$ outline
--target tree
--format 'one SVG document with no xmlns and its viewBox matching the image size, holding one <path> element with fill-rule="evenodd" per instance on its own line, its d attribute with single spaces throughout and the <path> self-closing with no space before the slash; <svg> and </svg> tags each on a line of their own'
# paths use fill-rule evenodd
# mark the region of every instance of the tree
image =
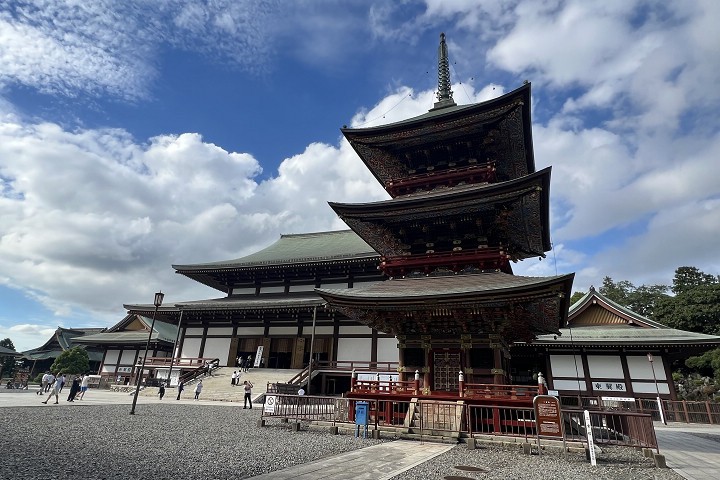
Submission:
<svg viewBox="0 0 720 480">
<path fill-rule="evenodd" d="M 586 292 L 576 291 L 578 292 L 573 293 L 570 300 L 570 305 L 573 305 L 586 295 Z"/>
<path fill-rule="evenodd" d="M 15 357 L 8 356 L 4 357 L 0 357 L 0 375 L 11 376 L 14 374 L 16 365 L 15 362 Z M 0 341 L 0 346 L 8 349 L 14 351 L 16 351 L 13 343 L 10 338 L 6 338 Z"/>
<path fill-rule="evenodd" d="M 720 335 L 720 283 L 711 283 L 709 284 L 701 284 L 691 289 L 683 289 L 674 297 L 670 297 L 658 303 L 655 312 L 656 320 L 674 328 L 700 333 L 715 335 Z"/>
<path fill-rule="evenodd" d="M 615 302 L 630 309 L 636 313 L 651 319 L 655 318 L 655 310 L 658 304 L 669 298 L 667 294 L 668 287 L 665 285 L 655 285 L 635 287 L 632 283 L 626 280 L 615 282 L 609 277 L 605 277 L 599 291 L 602 295 Z"/>
<path fill-rule="evenodd" d="M 87 351 L 81 347 L 75 347 L 71 349 L 63 351 L 55 360 L 51 367 L 52 372 L 56 372 L 68 374 L 79 374 L 86 373 L 89 369 L 89 357 Z"/>
<path fill-rule="evenodd" d="M 676 269 L 672 288 L 673 293 L 677 295 L 687 292 L 695 288 L 703 285 L 718 284 L 719 280 L 718 277 L 702 272 L 698 268 L 685 266 Z"/>
</svg>

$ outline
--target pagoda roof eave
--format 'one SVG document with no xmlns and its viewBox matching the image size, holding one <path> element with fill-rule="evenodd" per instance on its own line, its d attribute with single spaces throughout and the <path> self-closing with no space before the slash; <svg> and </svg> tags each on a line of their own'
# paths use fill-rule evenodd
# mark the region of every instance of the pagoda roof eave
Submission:
<svg viewBox="0 0 720 480">
<path fill-rule="evenodd" d="M 551 347 L 570 347 L 579 346 L 596 347 L 631 346 L 646 347 L 651 346 L 655 347 L 670 346 L 720 346 L 720 336 L 709 335 L 669 328 L 655 328 L 624 326 L 617 326 L 599 327 L 594 326 L 590 327 L 584 327 L 564 328 L 560 329 L 560 336 L 548 335 L 540 335 L 533 341 L 532 345 Z"/>
<path fill-rule="evenodd" d="M 183 302 L 177 302 L 172 306 L 160 307 L 159 311 L 166 313 L 176 313 L 182 311 L 235 310 L 239 311 L 246 310 L 286 309 L 291 310 L 312 308 L 318 306 L 323 306 L 326 302 L 317 294 L 313 292 L 298 294 L 269 294 L 257 296 L 251 295 L 242 295 L 218 298 Z M 137 305 L 123 305 L 128 310 L 134 312 L 149 312 L 155 309 L 153 304 L 139 304 Z"/>
<path fill-rule="evenodd" d="M 590 307 L 597 304 L 610 311 L 632 324 L 636 324 L 654 328 L 665 329 L 670 328 L 663 324 L 647 318 L 613 301 L 601 294 L 592 286 L 589 291 L 579 300 L 571 306 L 569 312 L 568 323 L 571 324 L 573 320 L 579 316 Z"/>
<path fill-rule="evenodd" d="M 574 274 L 551 277 L 524 277 L 497 272 L 471 274 L 393 279 L 365 288 L 337 290 L 329 289 L 315 289 L 330 305 L 349 305 L 354 306 L 370 304 L 374 307 L 391 307 L 419 305 L 429 306 L 436 304 L 463 302 L 480 304 L 486 301 L 506 300 L 514 297 L 544 295 L 550 292 L 557 293 L 569 298 Z"/>
<path fill-rule="evenodd" d="M 461 116 L 471 113 L 477 113 L 491 110 L 511 104 L 513 99 L 519 95 L 522 95 L 528 108 L 530 104 L 531 83 L 529 82 L 520 87 L 507 93 L 489 100 L 473 104 L 459 105 L 455 105 L 437 109 L 432 109 L 425 113 L 408 119 L 377 126 L 356 128 L 348 127 L 344 127 L 339 130 L 346 136 L 359 137 L 363 137 L 386 133 L 393 130 L 403 130 L 409 127 L 413 127 L 428 121 L 446 121 L 448 117 Z M 527 118 L 531 118 L 528 114 Z"/>
</svg>

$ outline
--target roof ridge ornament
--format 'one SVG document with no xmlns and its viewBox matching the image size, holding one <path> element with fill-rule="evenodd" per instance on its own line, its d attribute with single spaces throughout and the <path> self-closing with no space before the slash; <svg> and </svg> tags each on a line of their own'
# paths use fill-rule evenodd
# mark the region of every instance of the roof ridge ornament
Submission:
<svg viewBox="0 0 720 480">
<path fill-rule="evenodd" d="M 448 55 L 448 51 L 444 33 L 440 33 L 440 44 L 438 50 L 438 90 L 436 94 L 438 98 L 438 100 L 430 111 L 456 105 L 453 99 L 452 95 Z"/>
</svg>

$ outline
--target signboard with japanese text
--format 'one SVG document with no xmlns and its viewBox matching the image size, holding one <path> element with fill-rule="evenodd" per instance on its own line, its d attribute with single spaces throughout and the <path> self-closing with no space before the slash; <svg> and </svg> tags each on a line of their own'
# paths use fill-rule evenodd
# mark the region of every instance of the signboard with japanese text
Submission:
<svg viewBox="0 0 720 480">
<path fill-rule="evenodd" d="M 547 437 L 564 438 L 561 411 L 558 398 L 550 395 L 539 395 L 534 398 L 533 403 L 535 414 L 537 433 L 538 437 Z"/>
<path fill-rule="evenodd" d="M 613 382 L 607 381 L 592 381 L 592 387 L 594 391 L 607 391 L 626 392 L 626 386 L 624 382 L 620 382 L 614 381 Z"/>
</svg>

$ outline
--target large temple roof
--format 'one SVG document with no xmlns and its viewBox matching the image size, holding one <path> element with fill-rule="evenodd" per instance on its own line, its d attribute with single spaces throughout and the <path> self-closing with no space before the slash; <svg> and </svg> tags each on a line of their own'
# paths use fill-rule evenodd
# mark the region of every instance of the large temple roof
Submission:
<svg viewBox="0 0 720 480">
<path fill-rule="evenodd" d="M 176 272 L 213 288 L 228 293 L 237 285 L 253 285 L 257 280 L 283 282 L 289 268 L 293 269 L 293 279 L 313 279 L 317 277 L 353 274 L 364 275 L 369 268 L 364 264 L 379 262 L 379 255 L 353 231 L 349 230 L 323 232 L 281 235 L 280 239 L 264 249 L 241 258 L 209 263 L 178 265 L 172 265 Z"/>
<path fill-rule="evenodd" d="M 91 345 L 144 345 L 148 339 L 148 333 L 152 324 L 152 320 L 141 315 L 129 314 L 120 322 L 112 327 L 108 331 L 85 336 L 76 339 L 75 342 Z M 177 326 L 161 321 L 156 319 L 153 328 L 153 332 L 151 336 L 151 343 L 163 342 L 168 343 L 174 343 L 176 336 Z M 144 329 L 125 330 L 124 328 L 137 320 Z"/>
<path fill-rule="evenodd" d="M 369 302 L 378 307 L 383 306 L 389 308 L 429 301 L 437 303 L 465 301 L 480 304 L 487 301 L 494 302 L 504 299 L 521 298 L 523 294 L 528 295 L 535 291 L 542 290 L 544 295 L 546 287 L 557 287 L 560 293 L 569 292 L 574 274 L 548 277 L 528 277 L 508 274 L 500 272 L 489 272 L 456 275 L 422 276 L 407 278 L 397 278 L 377 283 L 365 288 L 341 289 L 315 289 L 333 305 L 346 303 Z"/>
<path fill-rule="evenodd" d="M 31 360 L 43 360 L 56 358 L 64 351 L 75 347 L 81 337 L 101 332 L 105 330 L 104 328 L 68 328 L 58 327 L 53 334 L 42 346 L 21 352 L 24 358 Z M 102 352 L 88 351 L 89 356 L 91 361 L 100 361 L 102 358 Z"/>
<path fill-rule="evenodd" d="M 502 332 L 508 341 L 529 340 L 542 333 L 557 333 L 566 320 L 570 293 L 574 274 L 544 278 L 524 277 L 497 272 L 393 279 L 365 288 L 339 290 L 329 289 L 316 289 L 332 308 L 359 322 L 383 332 L 395 335 L 414 335 L 433 334 L 454 337 L 461 334 L 489 334 Z"/>
<path fill-rule="evenodd" d="M 197 270 L 250 268 L 318 262 L 346 261 L 361 258 L 378 257 L 377 253 L 358 236 L 350 230 L 296 234 L 282 234 L 280 239 L 264 249 L 240 258 L 229 260 L 197 264 L 173 265 L 174 269 L 183 272 Z"/>
</svg>

